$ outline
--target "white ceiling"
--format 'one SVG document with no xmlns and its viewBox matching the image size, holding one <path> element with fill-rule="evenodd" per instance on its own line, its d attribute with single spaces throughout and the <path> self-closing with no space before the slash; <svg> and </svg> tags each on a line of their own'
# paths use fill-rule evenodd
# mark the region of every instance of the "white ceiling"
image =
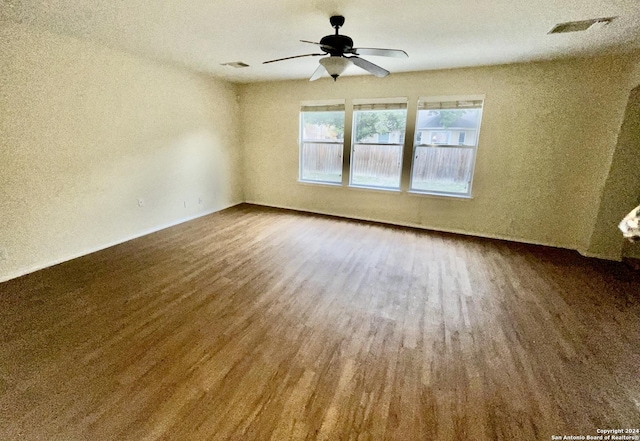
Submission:
<svg viewBox="0 0 640 441">
<path fill-rule="evenodd" d="M 19 22 L 94 41 L 139 55 L 176 63 L 237 82 L 308 78 L 317 66 L 318 56 L 262 65 L 265 60 L 315 52 L 318 47 L 298 41 L 304 39 L 315 41 L 333 32 L 328 20 L 331 15 L 344 15 L 347 21 L 340 32 L 353 38 L 355 47 L 375 47 L 403 49 L 410 55 L 408 59 L 364 57 L 392 72 L 399 72 L 519 62 L 616 52 L 626 52 L 640 48 L 640 4 L 638 0 L 375 0 L 99 0 L 1 0 L 1 18 Z M 612 16 L 619 17 L 609 25 L 599 30 L 553 35 L 546 34 L 556 23 Z M 251 67 L 237 69 L 220 64 L 241 60 Z M 345 74 L 365 73 L 352 65 Z"/>
</svg>

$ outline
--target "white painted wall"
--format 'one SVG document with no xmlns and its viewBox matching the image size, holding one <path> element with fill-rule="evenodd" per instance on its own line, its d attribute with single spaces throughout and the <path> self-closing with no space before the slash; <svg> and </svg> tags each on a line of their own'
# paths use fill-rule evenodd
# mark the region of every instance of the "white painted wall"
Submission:
<svg viewBox="0 0 640 441">
<path fill-rule="evenodd" d="M 194 217 L 239 203 L 243 200 L 241 157 L 239 149 L 239 112 L 235 85 L 86 42 L 4 22 L 0 32 L 0 243 L 0 281 L 116 243 Z M 144 206 L 138 207 L 138 198 L 143 198 Z"/>
<path fill-rule="evenodd" d="M 633 68 L 625 56 L 596 58 L 391 75 L 383 80 L 369 76 L 340 78 L 336 83 L 327 79 L 311 83 L 307 81 L 288 81 L 248 84 L 241 87 L 242 121 L 245 156 L 245 197 L 248 202 L 379 221 L 564 247 L 587 252 L 598 213 L 599 202 L 609 170 L 629 91 L 629 77 Z M 298 183 L 298 114 L 300 101 L 345 98 L 348 106 L 353 98 L 409 97 L 409 124 L 413 130 L 418 96 L 486 95 L 474 184 L 473 201 L 411 195 L 406 192 L 408 185 L 408 160 L 405 164 L 402 193 L 360 190 Z"/>
</svg>

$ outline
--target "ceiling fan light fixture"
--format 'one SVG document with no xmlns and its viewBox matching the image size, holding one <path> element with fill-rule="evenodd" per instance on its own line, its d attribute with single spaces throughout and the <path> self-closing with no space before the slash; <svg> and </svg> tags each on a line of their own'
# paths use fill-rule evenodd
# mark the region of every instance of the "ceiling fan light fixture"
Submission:
<svg viewBox="0 0 640 441">
<path fill-rule="evenodd" d="M 339 76 L 346 70 L 350 63 L 350 59 L 340 56 L 331 56 L 329 57 L 321 58 L 320 63 L 327 71 L 332 78 L 336 81 Z"/>
</svg>

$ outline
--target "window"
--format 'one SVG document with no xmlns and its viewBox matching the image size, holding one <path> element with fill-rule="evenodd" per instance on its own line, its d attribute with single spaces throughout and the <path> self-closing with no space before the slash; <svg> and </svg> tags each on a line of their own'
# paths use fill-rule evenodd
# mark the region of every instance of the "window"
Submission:
<svg viewBox="0 0 640 441">
<path fill-rule="evenodd" d="M 462 99 L 435 99 L 423 98 L 419 99 L 410 190 L 416 192 L 453 196 L 470 197 L 482 113 L 483 97 L 469 97 Z"/>
<path fill-rule="evenodd" d="M 344 103 L 328 102 L 326 103 L 315 103 L 301 106 L 300 123 L 300 148 L 299 181 L 342 184 L 343 147 L 344 143 Z"/>
<path fill-rule="evenodd" d="M 407 100 L 403 99 L 378 100 L 376 103 L 354 100 L 353 113 L 353 120 L 350 185 L 355 186 L 399 190 L 402 164 L 402 154 L 405 136 L 406 126 Z"/>
</svg>

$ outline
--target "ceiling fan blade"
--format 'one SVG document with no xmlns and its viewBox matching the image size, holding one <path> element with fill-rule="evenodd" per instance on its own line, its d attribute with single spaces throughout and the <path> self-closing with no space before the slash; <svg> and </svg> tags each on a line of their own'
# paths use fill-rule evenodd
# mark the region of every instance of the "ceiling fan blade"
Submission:
<svg viewBox="0 0 640 441">
<path fill-rule="evenodd" d="M 319 64 L 319 65 L 310 78 L 309 81 L 314 81 L 320 78 L 326 71 L 326 70 L 323 65 Z"/>
<path fill-rule="evenodd" d="M 327 54 L 323 53 L 315 53 L 313 54 L 307 54 L 294 56 L 276 59 L 263 62 L 262 64 L 266 64 L 285 60 L 297 58 L 312 56 L 323 56 Z"/>
<path fill-rule="evenodd" d="M 302 42 L 317 45 L 322 47 L 320 48 L 326 52 L 337 51 L 339 50 L 337 49 L 332 46 L 316 42 L 314 42 L 306 40 L 300 40 L 300 42 Z"/>
<path fill-rule="evenodd" d="M 384 77 L 388 75 L 389 71 L 366 60 L 355 56 L 347 57 L 350 60 L 357 66 L 365 70 L 378 77 Z"/>
<path fill-rule="evenodd" d="M 393 49 L 371 48 L 353 48 L 350 52 L 356 55 L 375 56 L 382 56 L 400 58 L 407 58 L 408 54 L 402 50 Z"/>
</svg>

